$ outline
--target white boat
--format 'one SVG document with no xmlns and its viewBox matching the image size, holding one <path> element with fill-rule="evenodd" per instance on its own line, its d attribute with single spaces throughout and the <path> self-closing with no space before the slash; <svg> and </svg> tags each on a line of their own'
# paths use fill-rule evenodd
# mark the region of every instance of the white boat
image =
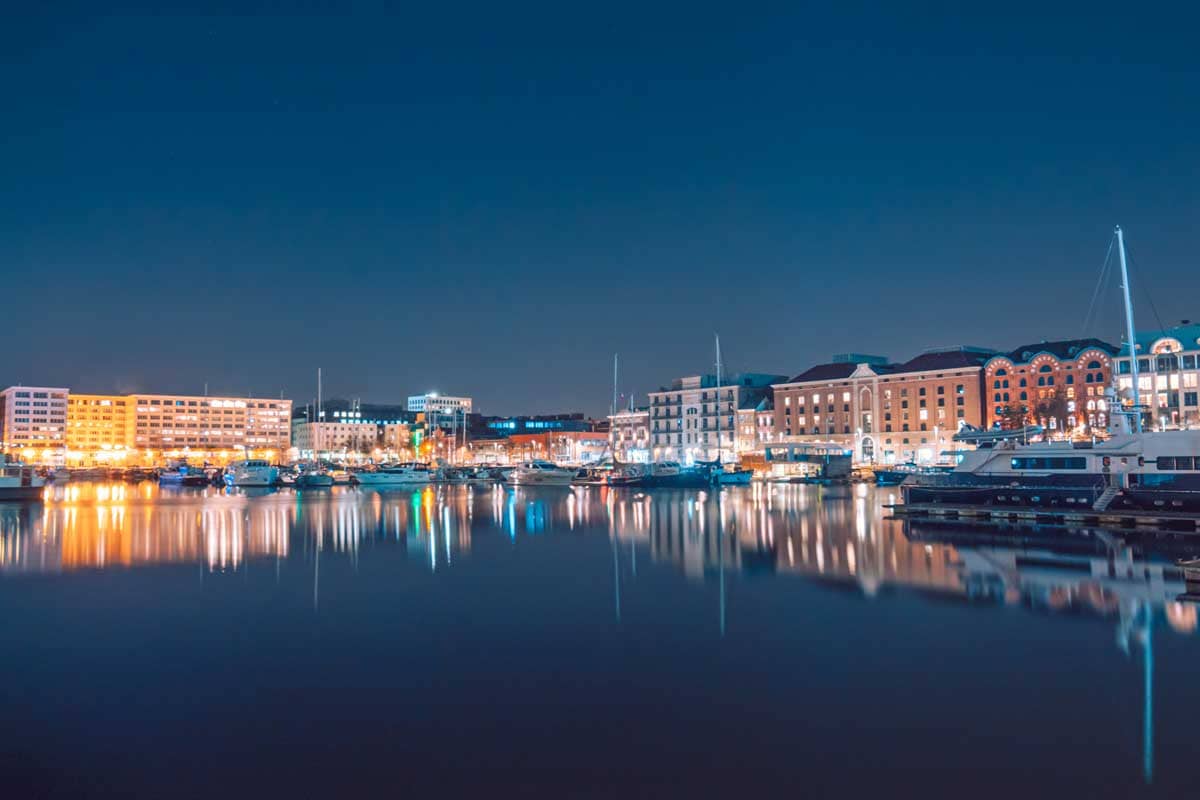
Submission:
<svg viewBox="0 0 1200 800">
<path fill-rule="evenodd" d="M 45 479 L 37 473 L 34 467 L 18 462 L 6 462 L 0 455 L 0 501 L 29 500 L 35 500 L 41 497 L 45 483 Z"/>
<path fill-rule="evenodd" d="M 364 470 L 356 471 L 352 474 L 359 484 L 366 487 L 386 488 L 390 487 L 424 485 L 431 482 L 434 474 L 426 463 L 413 463 L 382 465 L 373 470 Z"/>
<path fill-rule="evenodd" d="M 522 463 L 514 469 L 508 479 L 510 483 L 517 485 L 546 485 L 569 486 L 574 478 L 577 471 L 570 469 L 562 468 L 548 461 L 537 460 Z"/>
<path fill-rule="evenodd" d="M 276 485 L 279 479 L 279 471 L 277 467 L 272 466 L 267 460 L 247 459 L 239 461 L 232 462 L 225 473 L 224 478 L 226 485 L 240 487 L 267 487 Z"/>
</svg>

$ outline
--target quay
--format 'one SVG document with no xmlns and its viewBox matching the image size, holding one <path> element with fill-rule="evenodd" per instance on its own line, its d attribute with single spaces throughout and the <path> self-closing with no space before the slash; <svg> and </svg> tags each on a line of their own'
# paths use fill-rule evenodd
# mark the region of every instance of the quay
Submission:
<svg viewBox="0 0 1200 800">
<path fill-rule="evenodd" d="M 1023 508 L 998 506 L 954 505 L 935 503 L 918 504 L 894 504 L 887 507 L 896 518 L 926 518 L 980 520 L 1003 522 L 1020 521 L 1051 525 L 1074 525 L 1132 529 L 1146 527 L 1200 534 L 1200 515 L 1163 511 L 1125 511 L 1111 510 L 1097 511 L 1085 508 L 1065 509 Z"/>
</svg>

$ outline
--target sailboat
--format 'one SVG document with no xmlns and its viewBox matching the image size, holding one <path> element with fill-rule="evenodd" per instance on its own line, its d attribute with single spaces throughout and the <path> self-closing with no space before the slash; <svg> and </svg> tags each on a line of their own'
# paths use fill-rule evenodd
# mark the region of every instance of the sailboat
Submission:
<svg viewBox="0 0 1200 800">
<path fill-rule="evenodd" d="M 721 406 L 722 402 L 720 394 L 722 379 L 722 368 L 719 335 L 714 334 L 716 358 L 716 395 L 717 399 L 716 414 L 717 457 L 715 462 L 710 462 L 712 484 L 720 486 L 727 485 L 749 485 L 753 476 L 752 470 L 738 468 L 726 469 L 723 460 L 723 449 L 721 441 L 721 421 L 722 413 Z M 731 429 L 732 438 L 736 441 L 736 422 Z"/>
<path fill-rule="evenodd" d="M 969 506 L 1007 506 L 1100 512 L 1108 510 L 1170 512 L 1191 515 L 1200 514 L 1200 430 L 1143 431 L 1134 321 L 1124 239 L 1120 226 L 1113 235 L 1119 254 L 1132 391 L 1130 406 L 1123 405 L 1114 385 L 1106 389 L 1110 438 L 1102 442 L 1049 442 L 1022 444 L 1009 438 L 965 454 L 957 468 L 945 475 L 913 475 L 900 484 L 905 504 L 951 504 Z"/>
<path fill-rule="evenodd" d="M 334 486 L 334 477 L 316 461 L 312 463 L 302 466 L 294 484 L 296 488 L 327 488 Z M 317 411 L 318 423 L 323 421 L 322 402 L 322 381 L 321 369 L 318 367 L 317 384 Z"/>
</svg>

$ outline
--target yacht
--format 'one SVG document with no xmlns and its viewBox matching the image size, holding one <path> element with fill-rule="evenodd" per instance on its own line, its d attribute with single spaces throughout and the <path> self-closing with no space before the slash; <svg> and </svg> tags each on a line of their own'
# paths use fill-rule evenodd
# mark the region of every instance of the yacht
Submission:
<svg viewBox="0 0 1200 800">
<path fill-rule="evenodd" d="M 205 470 L 193 468 L 185 463 L 174 464 L 159 472 L 158 481 L 160 486 L 206 486 L 210 484 L 210 479 Z"/>
<path fill-rule="evenodd" d="M 279 470 L 268 461 L 256 459 L 246 459 L 232 462 L 224 474 L 224 481 L 227 486 L 236 487 L 267 487 L 277 485 L 279 478 Z"/>
<path fill-rule="evenodd" d="M 1106 394 L 1111 436 L 1107 441 L 1020 443 L 1024 431 L 1010 432 L 1007 438 L 1000 431 L 989 441 L 979 441 L 977 450 L 965 454 L 957 468 L 946 475 L 909 476 L 900 486 L 906 504 L 1006 505 L 1039 508 L 1167 512 L 1200 514 L 1200 430 L 1144 432 L 1142 426 L 1143 407 L 1132 389 L 1129 406 L 1119 401 L 1115 387 L 1109 387 Z M 1136 340 L 1123 236 L 1119 226 L 1114 234 L 1120 258 L 1127 340 L 1131 353 Z M 1130 361 L 1132 387 L 1140 386 L 1136 354 Z"/>
<path fill-rule="evenodd" d="M 414 463 L 388 464 L 379 466 L 373 470 L 362 470 L 356 471 L 352 474 L 359 484 L 366 487 L 385 488 L 389 487 L 422 485 L 430 483 L 433 478 L 433 473 L 426 463 Z"/>
<path fill-rule="evenodd" d="M 334 478 L 329 472 L 319 467 L 310 466 L 302 468 L 295 477 L 293 484 L 296 488 L 327 488 L 334 486 Z"/>
<path fill-rule="evenodd" d="M 914 475 L 899 485 L 906 503 L 937 503 L 961 505 L 1000 505 L 1068 509 L 1200 512 L 1200 431 L 1179 430 L 1148 433 L 1117 433 L 1106 441 L 1093 443 L 1047 442 L 1024 445 L 1011 441 L 966 453 L 957 469 L 942 475 Z"/>
<path fill-rule="evenodd" d="M 712 483 L 711 471 L 707 466 L 684 467 L 677 462 L 665 461 L 646 465 L 625 465 L 621 473 L 611 475 L 609 483 L 615 487 L 640 488 L 708 488 Z"/>
<path fill-rule="evenodd" d="M 880 486 L 898 486 L 907 478 L 912 475 L 942 475 L 952 471 L 954 467 L 946 465 L 921 465 L 910 462 L 884 467 L 878 467 L 874 469 L 874 482 Z"/>
<path fill-rule="evenodd" d="M 0 501 L 33 500 L 40 498 L 46 481 L 41 475 L 37 474 L 35 467 L 17 462 L 11 462 L 4 460 L 0 455 Z"/>
<path fill-rule="evenodd" d="M 575 470 L 560 467 L 548 461 L 536 460 L 522 463 L 514 469 L 509 477 L 509 482 L 516 485 L 547 485 L 566 486 L 570 485 L 576 474 Z"/>
</svg>

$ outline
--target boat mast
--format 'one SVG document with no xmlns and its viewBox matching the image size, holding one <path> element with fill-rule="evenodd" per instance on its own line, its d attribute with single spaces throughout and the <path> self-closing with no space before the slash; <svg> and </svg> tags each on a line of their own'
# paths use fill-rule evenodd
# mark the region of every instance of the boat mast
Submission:
<svg viewBox="0 0 1200 800">
<path fill-rule="evenodd" d="M 1133 389 L 1134 432 L 1140 434 L 1142 430 L 1142 417 L 1140 403 L 1140 389 L 1135 334 L 1135 329 L 1125 249 L 1122 229 L 1117 225 L 1114 232 L 1117 238 L 1122 280 L 1122 286 L 1127 332 L 1127 339 L 1130 357 L 1130 365 Z"/>
<path fill-rule="evenodd" d="M 722 462 L 721 437 L 721 410 L 720 406 L 721 400 L 720 396 L 721 380 L 721 358 L 720 351 L 719 334 L 714 333 L 716 358 L 716 390 L 717 402 L 716 409 L 717 413 L 716 424 L 717 450 L 717 465 L 720 469 Z"/>
<path fill-rule="evenodd" d="M 613 367 L 613 383 L 611 413 L 615 416 L 618 411 L 618 354 L 614 352 Z"/>
</svg>

